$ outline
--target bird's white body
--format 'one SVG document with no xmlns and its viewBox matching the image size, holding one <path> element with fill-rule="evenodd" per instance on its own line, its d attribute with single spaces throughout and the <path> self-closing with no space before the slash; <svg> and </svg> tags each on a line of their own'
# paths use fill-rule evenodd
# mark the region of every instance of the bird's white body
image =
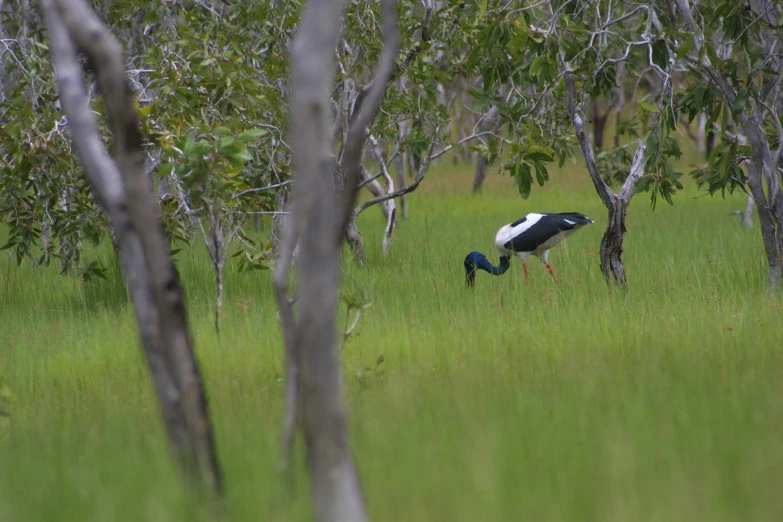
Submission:
<svg viewBox="0 0 783 522">
<path fill-rule="evenodd" d="M 501 227 L 496 234 L 495 243 L 499 257 L 508 257 L 514 255 L 521 259 L 527 273 L 527 263 L 531 255 L 536 256 L 549 268 L 548 257 L 549 251 L 580 228 L 592 222 L 585 216 L 578 214 L 557 214 L 529 213 L 523 218 L 516 222 Z"/>
</svg>

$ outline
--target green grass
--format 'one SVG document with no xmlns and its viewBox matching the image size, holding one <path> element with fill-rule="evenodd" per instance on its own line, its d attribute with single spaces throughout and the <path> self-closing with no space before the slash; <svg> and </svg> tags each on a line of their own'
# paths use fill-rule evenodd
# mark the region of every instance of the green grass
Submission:
<svg viewBox="0 0 783 522">
<path fill-rule="evenodd" d="M 398 229 L 389 258 L 380 252 L 382 224 L 378 209 L 366 211 L 359 223 L 369 250 L 366 268 L 345 263 L 346 275 L 374 299 L 346 347 L 344 365 L 353 445 L 373 521 L 391 521 L 773 521 L 783 517 L 783 378 L 783 298 L 766 294 L 766 272 L 759 230 L 744 231 L 729 211 L 744 208 L 744 197 L 698 199 L 694 186 L 677 195 L 676 204 L 649 210 L 649 194 L 639 194 L 630 208 L 624 259 L 629 282 L 627 296 L 609 291 L 601 278 L 597 250 L 608 217 L 581 166 L 569 167 L 523 202 L 506 177 L 491 176 L 481 197 L 470 196 L 470 170 L 444 162 L 410 199 L 410 218 Z M 0 418 L 0 521 L 185 521 L 206 519 L 183 493 L 167 448 L 119 271 L 90 286 L 57 275 L 57 268 L 35 269 L 0 255 L 0 373 L 19 398 L 8 419 Z M 200 248 L 178 255 L 195 340 L 212 405 L 221 462 L 226 475 L 228 520 L 309 520 L 310 507 L 300 452 L 298 457 L 300 493 L 287 503 L 275 473 L 282 404 L 282 344 L 268 272 L 227 275 L 223 337 L 217 339 L 212 326 L 213 283 L 208 261 Z M 502 278 L 479 272 L 475 292 L 465 290 L 462 260 L 470 250 L 481 250 L 496 262 L 493 240 L 498 227 L 530 211 L 580 211 L 596 220 L 552 252 L 550 259 L 563 284 L 557 286 L 535 258 L 526 283 L 518 259 Z M 360 379 L 355 372 L 372 364 L 383 354 L 383 374 Z"/>
</svg>

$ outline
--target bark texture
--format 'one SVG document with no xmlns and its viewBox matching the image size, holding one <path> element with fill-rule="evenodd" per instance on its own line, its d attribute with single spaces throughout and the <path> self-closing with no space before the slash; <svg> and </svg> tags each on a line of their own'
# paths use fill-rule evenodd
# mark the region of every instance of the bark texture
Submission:
<svg viewBox="0 0 783 522">
<path fill-rule="evenodd" d="M 284 420 L 283 466 L 288 467 L 293 437 L 293 426 L 300 422 L 307 451 L 314 510 L 317 519 L 324 522 L 365 522 L 368 518 L 358 475 L 350 450 L 346 413 L 342 397 L 342 378 L 337 352 L 336 326 L 340 272 L 340 252 L 347 225 L 350 221 L 361 169 L 360 161 L 368 127 L 377 113 L 392 71 L 399 44 L 395 0 L 382 0 L 384 52 L 375 77 L 360 106 L 354 109 L 340 165 L 345 180 L 342 192 L 336 190 L 333 173 L 335 168 L 331 147 L 330 94 L 334 72 L 334 52 L 340 32 L 340 16 L 345 0 L 310 0 L 305 8 L 300 27 L 292 43 L 291 137 L 294 187 L 293 194 L 293 217 L 286 226 L 281 257 L 274 279 L 287 348 L 287 403 Z M 287 296 L 287 278 L 290 267 L 289 248 L 299 241 L 297 315 L 293 315 L 293 305 Z"/>
<path fill-rule="evenodd" d="M 604 112 L 602 112 L 597 98 L 593 98 L 592 103 L 593 133 L 593 145 L 596 150 L 603 149 L 605 130 L 611 108 Z"/>
<path fill-rule="evenodd" d="M 300 231 L 299 286 L 298 327 L 295 340 L 300 364 L 301 420 L 308 457 L 314 507 L 318 519 L 324 521 L 365 521 L 367 517 L 357 472 L 349 448 L 346 414 L 342 399 L 340 370 L 335 355 L 335 340 L 339 270 L 339 243 L 333 240 L 333 234 L 339 229 L 336 191 L 330 175 L 333 168 L 330 149 L 329 92 L 333 75 L 334 50 L 340 30 L 340 14 L 344 0 L 311 0 L 306 7 L 300 29 L 292 44 L 292 144 L 295 211 L 294 218 Z"/>
<path fill-rule="evenodd" d="M 194 483 L 218 494 L 222 489 L 222 482 L 205 394 L 189 331 L 181 287 L 178 283 L 151 189 L 146 180 L 140 127 L 133 103 L 133 92 L 126 76 L 121 46 L 94 14 L 83 0 L 42 0 L 63 108 L 68 117 L 71 135 L 87 176 L 111 221 L 137 319 L 142 345 L 149 365 L 169 438 L 174 452 Z M 77 51 L 84 53 L 95 72 L 99 89 L 105 102 L 114 138 L 115 155 L 114 162 L 106 150 L 87 101 L 83 76 L 77 57 Z"/>
<path fill-rule="evenodd" d="M 482 116 L 477 125 L 478 132 L 497 132 L 501 122 L 499 115 L 499 111 L 496 106 L 492 106 L 488 112 Z M 474 195 L 480 192 L 484 182 L 488 165 L 488 157 L 484 154 L 479 152 L 478 154 L 472 189 Z"/>
<path fill-rule="evenodd" d="M 622 286 L 626 286 L 627 282 L 622 259 L 624 236 L 626 232 L 625 220 L 627 212 L 627 206 L 625 202 L 622 198 L 617 197 L 613 199 L 613 204 L 609 209 L 609 222 L 601 242 L 600 249 L 601 268 L 605 278 L 614 281 Z"/>
<path fill-rule="evenodd" d="M 635 191 L 635 184 L 644 174 L 644 158 L 646 150 L 646 141 L 641 141 L 638 146 L 628 175 L 619 193 L 613 193 L 601 176 L 595 158 L 594 150 L 585 128 L 585 112 L 582 106 L 577 103 L 575 80 L 573 72 L 568 64 L 564 64 L 568 111 L 577 136 L 590 177 L 602 201 L 608 210 L 609 220 L 600 248 L 601 270 L 607 282 L 614 283 L 626 288 L 627 281 L 622 258 L 624 236 L 626 232 L 625 221 L 627 210 Z M 657 115 L 653 126 L 657 129 Z"/>
</svg>

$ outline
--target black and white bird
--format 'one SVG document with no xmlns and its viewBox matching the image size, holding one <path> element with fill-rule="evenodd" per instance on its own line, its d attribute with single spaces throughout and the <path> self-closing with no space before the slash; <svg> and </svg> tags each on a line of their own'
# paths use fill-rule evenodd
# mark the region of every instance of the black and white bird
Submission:
<svg viewBox="0 0 783 522">
<path fill-rule="evenodd" d="M 541 213 L 530 213 L 516 222 L 501 227 L 496 234 L 495 243 L 500 260 L 499 266 L 493 266 L 484 254 L 473 251 L 465 259 L 464 264 L 466 275 L 466 282 L 469 287 L 474 287 L 476 270 L 481 269 L 493 275 L 502 275 L 509 269 L 511 256 L 515 255 L 522 260 L 526 280 L 528 276 L 527 263 L 530 255 L 538 257 L 544 264 L 556 282 L 560 283 L 548 261 L 549 251 L 578 229 L 593 222 L 589 217 L 579 213 L 570 212 L 557 214 Z"/>
</svg>

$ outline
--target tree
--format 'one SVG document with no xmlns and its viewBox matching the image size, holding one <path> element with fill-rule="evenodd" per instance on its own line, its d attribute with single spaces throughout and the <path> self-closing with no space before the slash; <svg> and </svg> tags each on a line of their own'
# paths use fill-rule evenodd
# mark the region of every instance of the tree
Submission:
<svg viewBox="0 0 783 522">
<path fill-rule="evenodd" d="M 177 281 L 157 208 L 144 168 L 145 155 L 140 126 L 119 43 L 98 19 L 83 0 L 42 0 L 63 108 L 68 117 L 70 134 L 88 180 L 112 224 L 138 324 L 142 344 L 156 389 L 160 408 L 172 448 L 188 476 L 197 485 L 215 493 L 221 493 L 222 483 L 206 398 L 189 331 L 181 287 Z M 88 66 L 94 71 L 113 133 L 115 157 L 111 158 L 107 152 L 87 100 L 83 76 L 76 51 L 86 54 Z"/>
<path fill-rule="evenodd" d="M 749 188 L 756 205 L 769 271 L 768 286 L 771 290 L 783 288 L 783 196 L 780 185 L 781 157 L 783 150 L 783 126 L 781 122 L 783 75 L 783 60 L 779 51 L 783 46 L 783 5 L 766 0 L 751 0 L 743 4 L 726 1 L 701 2 L 693 8 L 687 0 L 668 1 L 671 25 L 670 39 L 677 48 L 677 53 L 695 75 L 694 81 L 678 100 L 681 109 L 688 112 L 691 120 L 702 110 L 711 114 L 706 124 L 712 129 L 719 117 L 723 120 L 717 129 L 720 134 L 720 141 L 711 152 L 707 166 L 694 172 L 697 178 L 708 183 L 710 193 Z M 717 44 L 707 36 L 719 32 L 721 36 L 720 43 L 734 49 L 732 54 L 720 53 Z M 748 143 L 743 145 L 730 127 L 736 122 Z M 747 165 L 747 176 L 742 167 Z"/>
<path fill-rule="evenodd" d="M 0 248 L 14 254 L 19 264 L 27 258 L 35 265 L 48 266 L 52 260 L 60 260 L 61 273 L 81 276 L 86 281 L 103 275 L 103 269 L 95 263 L 85 263 L 81 255 L 84 242 L 97 243 L 107 230 L 107 221 L 89 193 L 89 187 L 83 176 L 78 175 L 78 162 L 72 153 L 70 143 L 64 135 L 65 121 L 58 107 L 57 90 L 51 74 L 46 47 L 40 40 L 40 19 L 35 1 L 4 4 L 0 12 L 0 36 L 2 40 L 0 56 L 0 215 L 8 226 L 8 241 Z"/>
<path fill-rule="evenodd" d="M 523 198 L 530 196 L 534 177 L 540 186 L 549 179 L 548 166 L 558 156 L 560 165 L 573 156 L 571 150 L 574 133 L 594 185 L 609 214 L 609 224 L 601 243 L 601 268 L 606 280 L 625 287 L 626 277 L 622 259 L 626 212 L 637 189 L 650 191 L 654 206 L 659 195 L 671 203 L 671 196 L 682 187 L 678 179 L 682 174 L 672 169 L 669 159 L 681 155 L 677 143 L 667 135 L 674 127 L 672 68 L 670 50 L 662 36 L 662 29 L 652 6 L 553 0 L 544 2 L 527 2 L 523 7 L 506 5 L 490 9 L 483 4 L 475 11 L 476 22 L 469 34 L 472 48 L 464 64 L 468 70 L 483 77 L 483 85 L 472 91 L 478 102 L 477 109 L 496 106 L 501 120 L 501 132 L 489 139 L 486 148 L 489 162 L 500 161 L 502 170 L 512 176 Z M 650 73 L 655 77 L 640 103 L 631 103 L 631 118 L 620 118 L 614 146 L 597 157 L 586 130 L 587 120 L 585 105 L 601 96 L 625 103 L 624 81 L 634 81 L 633 101 L 637 97 L 642 82 Z M 610 187 L 618 181 L 623 187 L 616 194 Z"/>
<path fill-rule="evenodd" d="M 174 253 L 201 237 L 209 253 L 216 276 L 215 325 L 219 328 L 224 269 L 235 256 L 239 270 L 269 268 L 278 251 L 279 223 L 285 216 L 290 177 L 290 149 L 282 131 L 288 114 L 287 47 L 301 8 L 299 0 L 264 0 L 242 3 L 194 3 L 194 9 L 182 10 L 174 3 L 152 4 L 145 0 L 121 0 L 99 3 L 100 14 L 125 45 L 131 81 L 137 96 L 139 116 L 147 141 L 147 173 L 161 203 L 163 223 Z M 84 273 L 85 279 L 102 274 L 100 264 L 82 262 L 81 252 L 86 241 L 100 241 L 112 232 L 91 198 L 73 160 L 55 102 L 56 97 L 34 24 L 29 24 L 28 48 L 0 55 L 0 64 L 20 78 L 19 86 L 2 90 L 10 102 L 0 109 L 0 120 L 9 119 L 12 125 L 0 127 L 0 168 L 15 174 L 0 205 L 0 212 L 13 226 L 9 249 L 42 265 L 59 256 L 70 273 Z M 457 146 L 449 141 L 458 130 L 453 120 L 466 83 L 458 65 L 468 51 L 455 27 L 465 8 L 433 0 L 406 0 L 400 4 L 400 27 L 416 36 L 408 41 L 389 81 L 397 88 L 391 90 L 362 147 L 361 186 L 371 191 L 374 203 L 354 208 L 358 213 L 378 204 L 385 217 L 384 252 L 388 251 L 399 220 L 396 198 L 402 198 L 402 217 L 407 213 L 405 196 L 415 190 L 436 156 Z M 380 52 L 378 4 L 352 0 L 348 6 L 336 56 L 338 72 L 331 103 L 336 116 L 332 134 L 338 157 L 342 159 L 347 130 L 371 84 L 373 64 Z M 247 229 L 257 216 L 274 215 L 271 243 L 261 241 Z M 354 218 L 346 226 L 346 235 L 358 261 L 363 263 L 363 242 Z M 25 133 L 15 114 L 24 113 L 31 126 L 48 132 Z M 401 174 L 409 164 L 416 164 L 409 185 Z M 23 92 L 38 92 L 46 103 L 24 98 Z M 335 170 L 337 186 L 342 190 L 344 166 Z M 461 149 L 476 137 L 458 136 Z M 39 60 L 40 68 L 28 67 L 30 58 Z M 396 180 L 389 171 L 392 163 L 398 171 Z M 21 20 L 14 5 L 14 24 Z"/>
<path fill-rule="evenodd" d="M 262 24 L 275 10 L 273 1 L 216 5 L 214 9 L 183 10 L 168 3 L 151 10 L 148 2 L 136 0 L 101 3 L 100 10 L 127 48 L 129 76 L 134 89 L 147 152 L 146 173 L 160 200 L 165 231 L 174 247 L 202 238 L 212 261 L 216 285 L 215 325 L 218 329 L 223 291 L 223 272 L 229 257 L 236 257 L 238 269 L 269 269 L 272 245 L 258 240 L 248 229 L 253 217 L 275 213 L 276 195 L 289 184 L 288 154 L 281 130 L 287 109 L 280 86 L 285 65 L 284 53 L 264 51 L 283 47 L 295 20 L 296 12 L 273 25 Z M 86 242 L 98 243 L 112 233 L 83 176 L 64 132 L 65 127 L 36 17 L 24 18 L 14 10 L 1 27 L 21 33 L 19 19 L 26 23 L 28 39 L 8 40 L 9 53 L 0 54 L 0 63 L 17 80 L 0 91 L 5 103 L 0 106 L 0 138 L 0 180 L 0 214 L 11 226 L 7 249 L 15 253 L 20 263 L 25 257 L 42 266 L 59 257 L 65 272 L 91 279 L 104 273 L 98 261 L 84 261 L 82 254 Z M 96 112 L 104 111 L 99 100 L 90 100 Z M 242 49 L 236 40 L 241 37 L 249 49 Z M 105 122 L 99 119 L 100 130 L 105 133 Z"/>
<path fill-rule="evenodd" d="M 368 520 L 357 471 L 350 452 L 336 337 L 337 296 L 340 278 L 340 254 L 346 224 L 350 221 L 358 184 L 361 176 L 361 153 L 370 125 L 378 112 L 392 72 L 399 46 L 395 0 L 381 0 L 384 46 L 372 85 L 351 118 L 339 165 L 345 180 L 342 192 L 336 190 L 333 173 L 336 167 L 332 146 L 329 111 L 335 60 L 335 49 L 339 41 L 342 0 L 312 0 L 306 5 L 299 29 L 292 43 L 291 140 L 293 159 L 293 218 L 287 222 L 279 265 L 275 272 L 274 283 L 280 309 L 286 347 L 286 411 L 284 420 L 283 461 L 289 459 L 294 427 L 299 418 L 307 450 L 314 509 L 318 520 L 347 522 Z M 295 317 L 292 303 L 287 294 L 287 281 L 293 247 L 299 241 L 297 308 Z"/>
</svg>

